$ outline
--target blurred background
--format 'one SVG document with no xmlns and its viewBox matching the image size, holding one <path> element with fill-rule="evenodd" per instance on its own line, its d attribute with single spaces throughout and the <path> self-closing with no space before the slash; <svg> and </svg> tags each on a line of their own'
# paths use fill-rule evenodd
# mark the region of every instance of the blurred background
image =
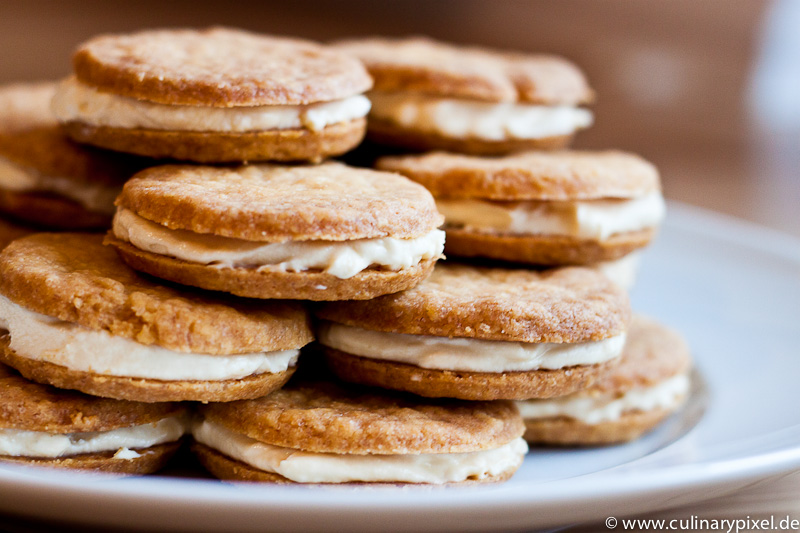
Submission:
<svg viewBox="0 0 800 533">
<path fill-rule="evenodd" d="M 598 94 L 595 126 L 577 137 L 576 148 L 621 148 L 639 153 L 660 166 L 667 197 L 738 216 L 800 236 L 800 0 L 671 0 L 665 3 L 648 0 L 318 0 L 215 2 L 200 0 L 141 0 L 129 3 L 99 0 L 0 1 L 1 82 L 54 78 L 68 75 L 71 51 L 77 44 L 97 33 L 130 31 L 148 27 L 230 25 L 267 33 L 295 35 L 324 41 L 348 36 L 423 34 L 448 41 L 563 55 L 581 65 Z"/>
</svg>

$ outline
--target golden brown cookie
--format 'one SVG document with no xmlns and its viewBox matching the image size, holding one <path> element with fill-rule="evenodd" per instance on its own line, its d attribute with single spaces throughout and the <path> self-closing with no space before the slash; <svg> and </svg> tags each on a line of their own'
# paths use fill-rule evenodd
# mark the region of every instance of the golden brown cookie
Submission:
<svg viewBox="0 0 800 533">
<path fill-rule="evenodd" d="M 423 187 L 395 174 L 351 167 L 331 162 L 316 166 L 255 165 L 232 168 L 185 166 L 163 166 L 146 170 L 127 183 L 118 201 L 118 211 L 108 241 L 133 268 L 176 282 L 253 298 L 276 298 L 321 300 L 364 299 L 408 289 L 427 276 L 442 253 L 444 234 L 436 228 L 442 221 L 431 196 Z"/>
<path fill-rule="evenodd" d="M 446 241 L 445 252 L 453 257 L 481 257 L 524 264 L 539 265 L 583 265 L 592 266 L 600 262 L 614 261 L 648 245 L 655 236 L 656 230 L 652 228 L 615 234 L 602 240 L 543 234 L 513 235 L 496 232 L 477 232 L 473 228 L 453 227 L 446 226 Z"/>
<path fill-rule="evenodd" d="M 438 152 L 417 156 L 392 156 L 379 159 L 376 164 L 379 169 L 398 172 L 423 185 L 436 197 L 438 209 L 445 215 L 447 235 L 446 253 L 451 256 L 478 257 L 536 265 L 586 265 L 615 260 L 649 244 L 664 214 L 658 171 L 651 164 L 635 155 L 616 151 L 597 152 L 575 151 L 555 152 L 527 152 L 496 158 L 461 155 Z"/>
<path fill-rule="evenodd" d="M 558 57 L 506 52 L 452 45 L 418 37 L 402 39 L 370 38 L 339 42 L 336 47 L 361 59 L 375 80 L 374 90 L 369 94 L 373 103 L 368 126 L 368 137 L 375 142 L 419 150 L 439 149 L 472 154 L 502 154 L 525 149 L 557 149 L 567 146 L 575 132 L 590 125 L 592 121 L 591 113 L 576 106 L 592 102 L 593 94 L 580 70 L 570 62 Z"/>
<path fill-rule="evenodd" d="M 360 357 L 327 347 L 325 351 L 329 365 L 339 377 L 348 381 L 383 388 L 407 391 L 422 396 L 436 398 L 457 398 L 482 401 L 504 399 L 548 398 L 564 395 L 585 388 L 607 373 L 618 362 L 614 361 L 590 365 L 574 366 L 560 369 L 506 372 L 472 372 L 422 368 L 416 365 L 375 360 L 368 357 Z"/>
<path fill-rule="evenodd" d="M 529 400 L 517 403 L 526 421 L 526 439 L 532 443 L 567 445 L 594 445 L 624 442 L 637 438 L 653 428 L 683 404 L 689 392 L 691 359 L 686 343 L 678 333 L 648 318 L 636 316 L 632 322 L 620 364 L 610 369 L 588 389 L 572 395 L 551 400 Z"/>
<path fill-rule="evenodd" d="M 30 379 L 102 396 L 148 402 L 181 400 L 224 401 L 261 396 L 283 385 L 292 374 L 298 349 L 312 340 L 307 311 L 297 304 L 282 302 L 261 303 L 162 285 L 136 274 L 111 249 L 102 245 L 102 236 L 83 234 L 39 234 L 14 241 L 0 255 L 0 312 L 11 335 L 0 357 Z"/>
<path fill-rule="evenodd" d="M 276 161 L 318 161 L 354 148 L 363 137 L 369 104 L 361 94 L 372 86 L 371 78 L 358 60 L 313 42 L 260 35 L 232 29 L 214 28 L 202 30 L 154 30 L 125 35 L 101 35 L 80 45 L 73 58 L 75 77 L 63 83 L 54 101 L 54 109 L 70 135 L 77 140 L 110 149 L 154 157 L 192 160 L 197 162 Z"/>
<path fill-rule="evenodd" d="M 50 110 L 50 101 L 55 90 L 55 83 L 44 83 L 11 85 L 0 88 L 0 200 L 0 211 L 16 219 L 40 226 L 59 229 L 81 229 L 104 228 L 110 224 L 114 198 L 118 195 L 125 180 L 148 164 L 147 160 L 78 145 L 69 139 L 61 130 Z"/>
<path fill-rule="evenodd" d="M 88 396 L 77 392 L 61 390 L 29 381 L 0 365 L 0 461 L 50 467 L 93 470 L 126 474 L 145 474 L 159 470 L 178 449 L 188 421 L 188 413 L 186 407 L 173 403 L 149 404 Z"/>
<path fill-rule="evenodd" d="M 200 407 L 201 420 L 194 425 L 193 434 L 201 461 L 215 474 L 225 479 L 280 482 L 325 483 L 364 482 L 395 483 L 458 483 L 471 480 L 494 481 L 506 478 L 518 467 L 526 450 L 520 441 L 524 429 L 515 408 L 508 402 L 462 402 L 454 400 L 421 400 L 408 396 L 328 382 L 300 381 L 263 398 L 226 404 L 210 404 Z M 491 468 L 479 465 L 477 458 L 493 459 Z"/>
<path fill-rule="evenodd" d="M 319 342 L 324 346 L 331 370 L 344 380 L 412 392 L 428 397 L 450 397 L 473 400 L 539 398 L 568 394 L 589 386 L 613 364 L 621 352 L 630 315 L 629 302 L 625 293 L 601 274 L 586 268 L 572 267 L 540 272 L 448 264 L 439 264 L 429 279 L 408 291 L 371 300 L 328 303 L 317 308 L 316 313 L 323 321 L 318 332 Z"/>
</svg>

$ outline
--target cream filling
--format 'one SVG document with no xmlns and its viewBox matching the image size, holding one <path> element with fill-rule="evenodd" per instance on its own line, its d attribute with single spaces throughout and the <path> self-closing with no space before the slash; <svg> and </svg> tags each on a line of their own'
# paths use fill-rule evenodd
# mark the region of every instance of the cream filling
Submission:
<svg viewBox="0 0 800 533">
<path fill-rule="evenodd" d="M 208 132 L 245 132 L 305 128 L 316 132 L 330 125 L 365 117 L 370 109 L 371 103 L 364 95 L 356 95 L 340 100 L 302 105 L 284 105 L 245 107 L 226 107 L 170 105 L 154 103 L 115 95 L 99 91 L 72 78 L 61 82 L 52 102 L 52 111 L 61 122 L 77 121 L 96 126 Z"/>
<path fill-rule="evenodd" d="M 621 258 L 616 260 L 597 263 L 590 266 L 600 272 L 613 282 L 624 289 L 629 290 L 634 286 L 641 260 L 641 252 L 632 252 Z"/>
<path fill-rule="evenodd" d="M 601 395 L 593 395 L 580 393 L 560 398 L 547 400 L 528 400 L 516 402 L 523 419 L 530 420 L 557 417 L 568 417 L 589 424 L 598 424 L 604 422 L 619 420 L 624 414 L 633 411 L 649 411 L 657 409 L 671 410 L 680 405 L 688 394 L 690 386 L 689 375 L 681 374 L 663 381 L 651 387 L 634 388 L 620 396 L 611 394 Z"/>
<path fill-rule="evenodd" d="M 463 227 L 477 231 L 496 231 L 515 235 L 538 234 L 566 236 L 578 238 L 605 240 L 616 234 L 655 227 L 663 220 L 666 210 L 665 202 L 660 192 L 654 192 L 642 197 L 631 199 L 608 199 L 577 201 L 539 201 L 499 202 L 471 199 L 453 199 L 437 198 L 437 209 L 443 214 L 447 225 Z"/>
<path fill-rule="evenodd" d="M 95 183 L 78 183 L 63 177 L 43 175 L 34 169 L 21 166 L 5 158 L 0 157 L 0 189 L 18 192 L 48 192 L 58 194 L 78 203 L 90 211 L 110 215 L 114 213 L 114 201 L 121 191 L 121 187 L 113 187 Z"/>
<path fill-rule="evenodd" d="M 372 101 L 372 110 L 369 116 L 406 127 L 456 138 L 475 138 L 492 141 L 500 141 L 510 139 L 533 139 L 572 134 L 577 130 L 589 127 L 593 121 L 593 114 L 585 109 L 569 106 L 547 106 L 507 102 L 487 102 L 413 94 L 373 91 L 368 95 Z"/>
<path fill-rule="evenodd" d="M 625 334 L 598 341 L 578 343 L 533 343 L 485 340 L 468 338 L 455 338 L 382 332 L 327 322 L 320 327 L 318 339 L 321 344 L 347 353 L 372 359 L 385 360 L 409 364 L 425 368 L 460 371 L 493 372 L 527 371 L 542 369 L 558 369 L 572 366 L 597 364 L 614 359 L 620 355 L 625 341 Z"/>
<path fill-rule="evenodd" d="M 165 443 L 176 441 L 182 437 L 187 429 L 187 421 L 177 417 L 169 417 L 153 423 L 105 431 L 58 434 L 43 432 L 0 428 L 0 455 L 10 456 L 41 457 L 52 458 L 118 450 L 114 457 L 118 459 L 131 459 L 141 456 L 130 449 L 142 449 Z"/>
<path fill-rule="evenodd" d="M 251 267 L 282 271 L 299 272 L 310 270 L 321 270 L 341 279 L 351 278 L 374 264 L 391 270 L 399 270 L 412 267 L 424 260 L 437 258 L 442 254 L 445 235 L 443 231 L 436 229 L 421 237 L 414 239 L 381 238 L 346 241 L 304 241 L 273 243 L 256 242 L 207 234 L 200 234 L 185 230 L 174 230 L 145 219 L 126 209 L 119 209 L 113 220 L 113 231 L 116 237 L 142 250 L 190 262 L 226 268 Z"/>
<path fill-rule="evenodd" d="M 266 444 L 241 434 L 233 432 L 215 423 L 205 420 L 194 425 L 192 433 L 195 440 L 220 452 L 225 455 L 262 471 L 278 474 L 292 481 L 304 483 L 389 482 L 427 483 L 438 484 L 485 478 L 502 474 L 520 467 L 528 447 L 523 438 L 518 438 L 498 448 L 476 452 L 460 453 L 390 455 L 362 455 L 307 452 Z"/>
<path fill-rule="evenodd" d="M 34 360 L 47 362 L 80 371 L 104 375 L 156 379 L 165 381 L 192 380 L 214 381 L 219 380 L 238 379 L 252 375 L 281 372 L 295 364 L 300 350 L 291 350 L 233 355 L 212 355 L 176 352 L 154 345 L 145 345 L 122 337 L 114 336 L 103 330 L 95 330 L 34 312 L 12 302 L 0 294 L 0 327 L 9 331 L 11 348 L 19 356 Z"/>
</svg>

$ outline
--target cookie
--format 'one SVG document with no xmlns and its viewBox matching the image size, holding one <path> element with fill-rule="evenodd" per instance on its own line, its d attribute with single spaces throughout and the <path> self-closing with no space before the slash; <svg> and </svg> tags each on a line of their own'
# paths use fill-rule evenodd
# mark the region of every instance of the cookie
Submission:
<svg viewBox="0 0 800 533">
<path fill-rule="evenodd" d="M 300 381 L 263 398 L 226 404 L 210 404 L 200 407 L 200 416 L 193 427 L 194 451 L 207 469 L 220 479 L 282 483 L 325 483 L 456 484 L 503 481 L 511 476 L 521 464 L 528 447 L 521 437 L 524 427 L 512 402 L 463 402 L 451 400 L 428 400 L 329 382 Z"/>
<path fill-rule="evenodd" d="M 40 234 L 16 240 L 0 253 L 0 323 L 7 332 L 0 339 L 0 360 L 33 381 L 104 397 L 145 402 L 183 401 L 229 401 L 262 396 L 282 386 L 293 373 L 300 348 L 312 340 L 307 311 L 298 304 L 282 302 L 260 303 L 162 285 L 140 276 L 126 265 L 111 248 L 103 246 L 100 234 Z"/>
<path fill-rule="evenodd" d="M 57 84 L 49 82 L 9 85 L 0 88 L 0 211 L 9 217 L 42 227 L 57 229 L 99 229 L 108 227 L 114 212 L 113 203 L 125 180 L 149 163 L 142 159 L 82 146 L 73 142 L 64 134 L 49 107 Z"/>
<path fill-rule="evenodd" d="M 362 93 L 371 87 L 372 81 L 359 60 L 313 42 L 260 35 L 232 29 L 214 28 L 202 30 L 154 30 L 125 35 L 103 35 L 82 43 L 73 56 L 74 76 L 61 83 L 52 107 L 70 136 L 75 140 L 113 150 L 159 158 L 189 160 L 198 162 L 277 161 L 315 161 L 350 150 L 363 139 L 370 102 Z"/>
<path fill-rule="evenodd" d="M 529 400 L 517 402 L 526 424 L 526 438 L 529 442 L 556 445 L 601 445 L 631 441 L 651 430 L 681 406 L 689 394 L 691 361 L 687 345 L 678 333 L 648 318 L 636 316 L 632 322 L 620 364 L 599 380 L 589 389 L 561 398 L 545 400 Z"/>
<path fill-rule="evenodd" d="M 423 185 L 435 196 L 438 209 L 444 214 L 447 236 L 445 253 L 450 256 L 479 257 L 536 265 L 587 265 L 618 260 L 650 243 L 666 213 L 658 172 L 653 165 L 633 154 L 618 152 L 561 151 L 557 152 L 527 152 L 496 158 L 451 154 L 439 152 L 416 156 L 390 156 L 379 159 L 376 164 L 378 169 L 398 172 Z"/>
<path fill-rule="evenodd" d="M 323 320 L 316 335 L 326 351 L 329 367 L 343 380 L 415 393 L 422 396 L 480 400 L 542 398 L 565 395 L 588 387 L 616 363 L 623 346 L 630 313 L 628 298 L 624 291 L 600 274 L 588 268 L 569 267 L 541 272 L 444 264 L 437 266 L 430 278 L 408 291 L 371 300 L 328 303 L 318 307 L 317 314 Z"/>
<path fill-rule="evenodd" d="M 350 167 L 331 162 L 315 166 L 254 165 L 238 167 L 166 166 L 147 169 L 128 182 L 117 202 L 118 210 L 107 242 L 117 248 L 124 260 L 134 268 L 171 281 L 252 298 L 322 300 L 364 299 L 408 289 L 429 275 L 443 248 L 444 232 L 436 228 L 443 222 L 428 191 L 400 175 Z"/>
<path fill-rule="evenodd" d="M 401 39 L 369 38 L 335 43 L 336 48 L 361 59 L 374 79 L 374 88 L 368 95 L 372 103 L 368 126 L 368 137 L 375 142 L 423 151 L 436 149 L 472 154 L 495 155 L 530 149 L 558 149 L 568 145 L 576 131 L 590 126 L 593 119 L 592 112 L 578 106 L 592 102 L 593 94 L 580 70 L 573 64 L 559 57 L 505 52 L 440 43 L 426 38 L 413 37 Z"/>
<path fill-rule="evenodd" d="M 188 414 L 186 408 L 174 403 L 147 404 L 143 403 L 92 397 L 76 392 L 56 389 L 46 385 L 31 382 L 0 364 L 0 461 L 37 466 L 100 471 L 121 474 L 140 475 L 158 471 L 180 447 L 181 439 L 188 428 Z"/>
</svg>

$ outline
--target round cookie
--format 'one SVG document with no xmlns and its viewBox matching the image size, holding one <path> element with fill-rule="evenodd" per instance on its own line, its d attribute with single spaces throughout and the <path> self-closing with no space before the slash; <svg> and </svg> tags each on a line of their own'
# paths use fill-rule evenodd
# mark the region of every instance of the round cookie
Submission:
<svg viewBox="0 0 800 533">
<path fill-rule="evenodd" d="M 328 382 L 300 381 L 263 398 L 226 404 L 211 404 L 199 407 L 201 418 L 193 427 L 194 449 L 202 463 L 216 476 L 223 479 L 285 483 L 395 483 L 459 484 L 473 482 L 495 482 L 507 479 L 520 465 L 527 449 L 521 437 L 524 429 L 514 406 L 509 402 L 463 402 L 451 400 L 422 400 L 407 396 Z"/>
<path fill-rule="evenodd" d="M 124 260 L 134 268 L 171 281 L 248 297 L 317 300 L 367 299 L 408 289 L 429 275 L 443 248 L 444 232 L 437 229 L 442 220 L 429 193 L 424 188 L 396 174 L 359 169 L 331 162 L 315 166 L 256 165 L 237 167 L 162 166 L 146 170 L 128 182 L 118 200 L 118 210 L 107 242 L 117 248 Z"/>
<path fill-rule="evenodd" d="M 306 310 L 297 304 L 283 302 L 261 303 L 164 286 L 140 276 L 119 259 L 114 250 L 102 245 L 102 236 L 83 234 L 38 234 L 14 241 L 0 255 L 0 318 L 8 331 L 0 343 L 0 359 L 34 381 L 105 397 L 146 402 L 181 401 L 229 401 L 262 396 L 282 386 L 293 373 L 299 349 L 313 339 Z"/>
<path fill-rule="evenodd" d="M 414 37 L 401 39 L 370 38 L 339 42 L 336 47 L 361 59 L 374 79 L 374 88 L 369 94 L 373 105 L 369 116 L 368 137 L 375 142 L 423 151 L 435 149 L 474 154 L 497 155 L 528 149 L 558 149 L 568 145 L 576 131 L 592 124 L 592 113 L 577 106 L 593 101 L 593 94 L 580 70 L 570 62 L 554 56 L 514 53 L 452 45 L 425 38 Z"/>
<path fill-rule="evenodd" d="M 326 352 L 329 366 L 341 379 L 392 389 L 402 390 L 429 397 L 445 397 L 474 400 L 545 398 L 564 395 L 586 388 L 616 364 L 624 343 L 630 313 L 629 302 L 625 292 L 600 274 L 588 268 L 572 267 L 539 272 L 447 264 L 440 264 L 426 281 L 407 291 L 366 301 L 335 302 L 320 306 L 315 312 L 323 321 L 317 335 Z"/>
<path fill-rule="evenodd" d="M 556 152 L 525 152 L 497 158 L 489 158 L 436 152 L 418 156 L 390 156 L 379 159 L 376 165 L 379 169 L 398 172 L 423 185 L 435 196 L 439 210 L 444 214 L 447 234 L 446 253 L 451 256 L 478 257 L 536 265 L 588 265 L 617 260 L 650 243 L 665 212 L 658 171 L 651 164 L 632 154 L 617 152 L 560 151 Z"/>
<path fill-rule="evenodd" d="M 363 139 L 370 102 L 361 94 L 372 86 L 370 77 L 358 60 L 313 42 L 266 36 L 223 27 L 200 30 L 154 30 L 125 35 L 106 35 L 93 38 L 80 46 L 73 57 L 74 77 L 63 82 L 54 100 L 54 110 L 70 136 L 77 140 L 105 148 L 157 158 L 180 159 L 206 163 L 267 160 L 280 161 L 320 161 L 326 157 L 343 153 L 356 146 Z"/>
<path fill-rule="evenodd" d="M 188 422 L 188 413 L 185 407 L 172 403 L 149 404 L 93 397 L 72 391 L 58 390 L 46 385 L 31 382 L 0 364 L 0 461 L 46 467 L 89 470 L 135 475 L 147 474 L 159 470 L 179 448 Z"/>
<path fill-rule="evenodd" d="M 120 191 L 124 181 L 148 163 L 141 159 L 78 145 L 69 139 L 62 131 L 50 110 L 50 101 L 55 91 L 56 83 L 43 82 L 35 84 L 18 84 L 0 87 L 0 190 L 0 212 L 19 220 L 44 227 L 59 229 L 91 229 L 108 227 L 114 211 L 113 201 Z"/>
<path fill-rule="evenodd" d="M 689 393 L 691 359 L 687 345 L 679 334 L 650 319 L 636 316 L 632 322 L 620 364 L 596 382 L 591 388 L 566 397 L 547 400 L 529 400 L 516 403 L 525 419 L 526 427 L 525 437 L 529 442 L 556 445 L 601 445 L 631 441 L 651 430 L 682 405 Z"/>
</svg>

